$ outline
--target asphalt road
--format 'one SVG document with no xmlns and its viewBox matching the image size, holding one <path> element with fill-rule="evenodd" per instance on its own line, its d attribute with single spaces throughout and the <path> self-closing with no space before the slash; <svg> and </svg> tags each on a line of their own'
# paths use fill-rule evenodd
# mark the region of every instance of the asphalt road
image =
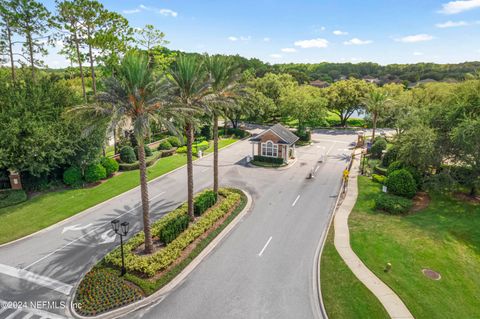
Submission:
<svg viewBox="0 0 480 319">
<path fill-rule="evenodd" d="M 220 166 L 221 186 L 233 186 L 245 189 L 252 195 L 254 202 L 252 210 L 234 230 L 188 277 L 181 285 L 157 304 L 126 317 L 168 318 L 315 318 L 316 314 L 312 281 L 312 269 L 316 247 L 325 228 L 339 188 L 342 171 L 348 162 L 349 145 L 356 138 L 350 133 L 325 132 L 312 134 L 315 144 L 297 149 L 297 161 L 289 170 L 275 170 L 244 166 L 245 156 L 251 154 L 251 144 L 246 140 L 220 151 Z M 0 309 L 0 318 L 55 318 L 69 316 L 63 305 L 73 292 L 73 286 L 90 267 L 118 243 L 109 225 L 113 218 L 129 221 L 133 233 L 141 228 L 140 196 L 137 188 L 90 209 L 37 235 L 0 248 L 0 301 L 21 302 L 22 309 Z M 157 219 L 186 199 L 186 169 L 183 168 L 149 183 L 149 189 L 153 218 Z M 212 186 L 212 156 L 194 162 L 195 191 Z M 314 179 L 305 179 L 312 169 L 316 171 Z"/>
</svg>

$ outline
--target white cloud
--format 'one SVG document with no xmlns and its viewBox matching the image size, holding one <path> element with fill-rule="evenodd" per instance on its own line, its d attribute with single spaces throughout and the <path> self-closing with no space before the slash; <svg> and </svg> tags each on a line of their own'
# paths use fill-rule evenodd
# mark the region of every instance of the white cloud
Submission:
<svg viewBox="0 0 480 319">
<path fill-rule="evenodd" d="M 238 41 L 243 41 L 245 42 L 251 40 L 251 36 L 229 36 L 227 39 L 233 42 Z"/>
<path fill-rule="evenodd" d="M 298 51 L 294 48 L 282 48 L 281 51 L 284 52 L 288 53 L 292 53 Z"/>
<path fill-rule="evenodd" d="M 421 52 L 413 52 L 413 55 L 416 56 L 421 56 L 424 54 Z"/>
<path fill-rule="evenodd" d="M 364 45 L 372 43 L 374 41 L 368 40 L 362 40 L 358 38 L 352 38 L 351 40 L 347 41 L 344 42 L 345 45 Z"/>
<path fill-rule="evenodd" d="M 426 34 L 417 34 L 415 35 L 411 35 L 400 38 L 395 39 L 395 41 L 399 42 L 410 43 L 421 42 L 425 41 L 429 41 L 433 39 L 434 37 L 430 35 Z"/>
<path fill-rule="evenodd" d="M 251 36 L 240 36 L 239 40 L 240 39 L 242 41 L 247 41 L 251 40 Z"/>
<path fill-rule="evenodd" d="M 272 40 L 268 37 L 264 37 L 263 40 L 265 42 L 269 42 Z"/>
<path fill-rule="evenodd" d="M 435 26 L 438 28 L 447 28 L 456 27 L 467 26 L 468 24 L 467 22 L 463 21 L 446 21 L 448 22 L 441 23 L 437 23 Z"/>
<path fill-rule="evenodd" d="M 125 10 L 121 11 L 125 14 L 132 14 L 141 12 L 141 9 L 139 8 L 134 8 L 136 9 Z"/>
<path fill-rule="evenodd" d="M 339 36 L 344 35 L 348 35 L 348 32 L 343 31 L 339 30 L 336 30 L 332 32 L 333 34 Z"/>
<path fill-rule="evenodd" d="M 125 14 L 131 14 L 138 13 L 144 11 L 146 11 L 155 12 L 165 16 L 176 17 L 178 16 L 178 12 L 176 12 L 170 9 L 158 9 L 151 7 L 146 6 L 142 4 L 141 4 L 136 8 L 127 10 L 123 10 L 124 15 Z"/>
<path fill-rule="evenodd" d="M 159 13 L 165 16 L 177 17 L 178 15 L 178 13 L 172 10 L 168 9 L 161 9 L 160 8 Z"/>
<path fill-rule="evenodd" d="M 447 3 L 442 4 L 442 9 L 438 12 L 445 14 L 456 14 L 473 9 L 480 7 L 480 0 L 460 0 L 458 1 L 451 1 Z"/>
<path fill-rule="evenodd" d="M 229 35 L 228 40 L 233 41 L 238 41 L 238 38 L 234 36 L 230 36 Z"/>
<path fill-rule="evenodd" d="M 295 40 L 294 45 L 302 48 L 327 48 L 329 43 L 328 40 L 320 38 L 316 38 L 316 39 L 306 40 L 302 40 L 296 41 Z"/>
<path fill-rule="evenodd" d="M 270 57 L 277 59 L 281 58 L 283 56 L 279 54 L 270 54 Z"/>
</svg>

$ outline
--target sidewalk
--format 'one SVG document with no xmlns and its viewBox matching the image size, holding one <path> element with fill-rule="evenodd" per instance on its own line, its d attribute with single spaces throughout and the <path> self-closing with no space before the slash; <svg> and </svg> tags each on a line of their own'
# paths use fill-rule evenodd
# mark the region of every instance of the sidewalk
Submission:
<svg viewBox="0 0 480 319">
<path fill-rule="evenodd" d="M 359 171 L 359 167 L 360 161 L 356 152 L 350 172 L 346 195 L 342 203 L 339 207 L 335 215 L 334 224 L 334 244 L 339 254 L 354 274 L 379 300 L 391 317 L 395 319 L 406 318 L 414 318 L 400 298 L 384 283 L 370 271 L 354 252 L 350 245 L 350 238 L 348 224 L 348 218 L 356 202 L 358 191 L 357 178 Z"/>
</svg>

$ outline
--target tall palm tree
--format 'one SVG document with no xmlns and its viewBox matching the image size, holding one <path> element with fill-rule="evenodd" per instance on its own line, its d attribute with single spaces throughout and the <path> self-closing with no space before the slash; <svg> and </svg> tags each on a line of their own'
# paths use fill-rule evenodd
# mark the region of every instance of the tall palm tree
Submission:
<svg viewBox="0 0 480 319">
<path fill-rule="evenodd" d="M 211 90 L 211 94 L 210 98 L 206 99 L 207 103 L 206 104 L 208 113 L 212 115 L 213 121 L 214 152 L 213 159 L 213 190 L 218 196 L 219 181 L 218 172 L 219 168 L 218 151 L 218 117 L 225 114 L 226 111 L 234 107 L 235 98 L 237 95 L 237 83 L 238 75 L 236 67 L 231 59 L 223 56 L 218 55 L 214 56 L 206 57 L 206 65 L 210 80 Z"/>
<path fill-rule="evenodd" d="M 187 139 L 187 187 L 188 195 L 187 199 L 188 205 L 188 213 L 191 219 L 194 220 L 193 197 L 193 156 L 192 147 L 194 139 L 194 125 L 196 120 L 195 116 L 202 112 L 205 106 L 205 99 L 210 93 L 209 82 L 203 59 L 193 56 L 180 54 L 169 69 L 168 74 L 170 84 L 169 86 L 172 94 L 171 99 L 172 104 L 183 108 L 183 113 L 185 124 L 185 132 Z"/>
<path fill-rule="evenodd" d="M 144 231 L 145 237 L 145 253 L 151 253 L 153 249 L 150 219 L 149 200 L 145 154 L 145 138 L 151 122 L 160 123 L 171 130 L 175 130 L 172 120 L 176 120 L 179 113 L 177 108 L 167 103 L 161 103 L 165 100 L 164 80 L 158 80 L 152 75 L 152 71 L 149 67 L 147 57 L 139 53 L 129 52 L 122 60 L 115 73 L 115 77 L 105 80 L 105 91 L 98 94 L 97 99 L 98 103 L 76 107 L 72 111 L 80 113 L 93 115 L 97 118 L 109 118 L 114 128 L 119 124 L 133 127 L 133 132 L 138 144 L 138 155 L 140 174 L 140 184 Z"/>
<path fill-rule="evenodd" d="M 373 88 L 364 99 L 364 103 L 366 107 L 367 112 L 371 114 L 372 118 L 372 127 L 373 125 L 372 134 L 372 141 L 374 140 L 375 136 L 377 123 L 379 115 L 386 110 L 389 106 L 391 101 L 388 97 L 388 94 L 380 88 Z"/>
</svg>

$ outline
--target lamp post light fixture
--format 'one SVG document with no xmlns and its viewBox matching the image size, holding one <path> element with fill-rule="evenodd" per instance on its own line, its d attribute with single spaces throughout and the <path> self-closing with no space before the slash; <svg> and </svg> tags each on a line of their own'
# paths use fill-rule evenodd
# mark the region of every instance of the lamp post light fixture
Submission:
<svg viewBox="0 0 480 319">
<path fill-rule="evenodd" d="M 120 223 L 119 219 L 114 219 L 116 220 L 111 221 L 112 228 L 115 233 L 120 236 L 121 246 L 121 260 L 122 258 L 121 275 L 119 276 L 124 276 L 126 272 L 125 264 L 124 259 L 123 238 L 123 237 L 127 235 L 129 231 L 129 224 L 128 222 L 124 222 Z"/>
</svg>

